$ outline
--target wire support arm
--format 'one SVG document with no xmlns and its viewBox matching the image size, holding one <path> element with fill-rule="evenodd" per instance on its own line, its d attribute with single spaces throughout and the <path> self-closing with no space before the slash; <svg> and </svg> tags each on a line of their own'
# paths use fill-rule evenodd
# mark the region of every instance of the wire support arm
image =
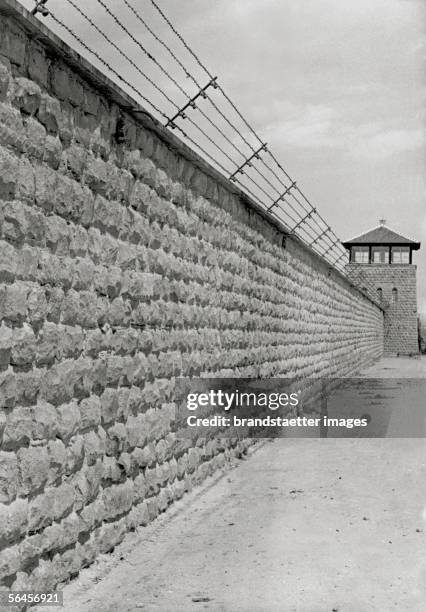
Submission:
<svg viewBox="0 0 426 612">
<path fill-rule="evenodd" d="M 252 155 L 243 162 L 229 177 L 230 180 L 235 180 L 235 176 L 240 173 L 244 175 L 244 170 L 243 170 L 246 166 L 251 167 L 253 163 L 251 163 L 253 159 L 260 159 L 260 156 L 259 156 L 261 152 L 266 150 L 266 143 L 264 143 L 255 151 L 254 151 Z"/>
<path fill-rule="evenodd" d="M 292 228 L 292 233 L 294 233 L 302 224 L 306 222 L 316 213 L 316 209 L 314 207 L 312 210 L 308 212 L 305 216 L 301 218 L 299 222 Z"/>
<path fill-rule="evenodd" d="M 170 126 L 172 130 L 176 127 L 175 120 L 180 117 L 180 118 L 185 119 L 186 117 L 185 111 L 189 108 L 197 109 L 196 100 L 200 97 L 206 99 L 207 97 L 206 91 L 210 86 L 214 88 L 218 88 L 217 77 L 214 77 L 202 88 L 172 117 L 166 123 L 165 128 Z"/>
<path fill-rule="evenodd" d="M 36 0 L 36 5 L 31 11 L 31 15 L 35 15 L 38 13 L 45 17 L 49 15 L 49 11 L 45 5 L 46 5 L 48 0 Z"/>
<path fill-rule="evenodd" d="M 319 233 L 315 239 L 310 243 L 310 246 L 312 246 L 315 244 L 327 234 L 327 232 L 329 232 L 331 228 L 329 227 L 327 227 L 323 232 Z"/>
<path fill-rule="evenodd" d="M 278 198 L 268 207 L 268 211 L 269 211 L 274 207 L 281 201 L 285 201 L 285 196 L 290 193 L 290 192 L 292 188 L 296 187 L 296 183 L 297 182 L 293 181 Z"/>
<path fill-rule="evenodd" d="M 321 254 L 324 256 L 334 249 L 340 242 L 341 241 L 337 239 L 332 242 L 332 244 Z"/>
</svg>

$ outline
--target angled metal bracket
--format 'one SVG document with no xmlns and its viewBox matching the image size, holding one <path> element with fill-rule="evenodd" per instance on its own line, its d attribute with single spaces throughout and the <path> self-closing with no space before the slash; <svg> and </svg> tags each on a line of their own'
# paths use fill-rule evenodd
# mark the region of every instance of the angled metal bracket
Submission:
<svg viewBox="0 0 426 612">
<path fill-rule="evenodd" d="M 187 116 L 185 111 L 189 108 L 197 109 L 196 100 L 200 97 L 207 98 L 206 91 L 211 85 L 215 90 L 219 87 L 217 83 L 217 77 L 214 77 L 201 89 L 197 93 L 197 94 L 190 99 L 173 117 L 169 119 L 165 125 L 165 127 L 169 127 L 172 129 L 176 128 L 175 121 L 178 117 L 185 119 Z"/>
<path fill-rule="evenodd" d="M 332 229 L 329 227 L 327 227 L 324 231 L 317 236 L 309 245 L 310 246 L 314 245 L 319 240 L 329 231 Z"/>
<path fill-rule="evenodd" d="M 284 200 L 285 196 L 290 192 L 292 188 L 296 187 L 296 183 L 297 182 L 293 181 L 290 186 L 288 186 L 282 194 L 269 206 L 267 210 L 269 211 L 282 200 Z"/>
<path fill-rule="evenodd" d="M 317 212 L 316 208 L 312 208 L 312 210 L 308 213 L 293 227 L 291 231 L 293 233 L 305 222 L 310 218 L 311 218 L 313 214 Z"/>
<path fill-rule="evenodd" d="M 229 176 L 229 180 L 235 180 L 235 176 L 239 173 L 244 174 L 243 168 L 246 166 L 251 167 L 252 165 L 251 161 L 254 159 L 260 159 L 259 155 L 264 149 L 266 152 L 267 143 L 264 143 L 263 145 L 248 158 L 244 161 L 244 163 L 240 166 Z"/>
<path fill-rule="evenodd" d="M 332 265 L 334 265 L 344 257 L 346 257 L 346 254 L 343 253 L 332 262 Z"/>
<path fill-rule="evenodd" d="M 37 15 L 35 14 L 39 13 L 43 16 L 47 16 L 49 15 L 49 11 L 45 6 L 48 0 L 37 0 L 36 2 L 36 6 L 32 9 L 31 14 L 33 15 Z"/>
<path fill-rule="evenodd" d="M 330 251 L 338 244 L 340 243 L 340 241 L 339 239 L 335 239 L 332 244 L 322 253 L 322 256 L 324 256 Z"/>
</svg>

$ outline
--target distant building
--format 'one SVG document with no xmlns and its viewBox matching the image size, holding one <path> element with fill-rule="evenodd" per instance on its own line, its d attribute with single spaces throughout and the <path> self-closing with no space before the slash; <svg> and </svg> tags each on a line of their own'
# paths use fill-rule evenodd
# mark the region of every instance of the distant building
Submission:
<svg viewBox="0 0 426 612">
<path fill-rule="evenodd" d="M 413 263 L 413 251 L 420 249 L 420 243 L 404 237 L 385 225 L 385 220 L 381 220 L 380 225 L 363 234 L 343 243 L 349 252 L 349 262 L 346 268 L 349 278 L 364 291 L 379 302 L 385 310 L 385 355 L 404 355 L 417 354 L 419 350 L 417 305 L 416 267 Z"/>
</svg>

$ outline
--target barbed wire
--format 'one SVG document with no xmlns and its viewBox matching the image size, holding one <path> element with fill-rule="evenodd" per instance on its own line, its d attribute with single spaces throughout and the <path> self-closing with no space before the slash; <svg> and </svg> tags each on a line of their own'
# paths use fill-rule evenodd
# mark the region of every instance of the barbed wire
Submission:
<svg viewBox="0 0 426 612">
<path fill-rule="evenodd" d="M 83 12 L 73 0 L 66 0 L 100 35 L 115 49 L 118 51 L 120 55 L 126 59 L 137 71 L 140 74 L 173 106 L 177 109 L 180 108 L 145 72 L 141 70 L 137 64 L 115 43 L 90 19 L 86 13 Z M 101 0 L 97 0 L 99 3 L 103 4 Z M 76 38 L 74 34 L 72 35 Z"/>
<path fill-rule="evenodd" d="M 165 58 L 159 59 L 147 46 L 147 42 L 142 43 L 124 22 L 124 14 L 115 12 L 102 0 L 95 0 L 98 4 L 168 82 L 165 92 L 159 84 L 159 79 L 141 68 L 140 62 L 114 42 L 98 24 L 73 0 L 66 0 L 89 24 L 153 89 L 175 112 L 174 116 L 170 115 L 162 102 L 154 101 L 147 91 L 142 92 L 127 74 L 124 78 L 121 65 L 112 65 L 113 60 L 107 61 L 89 44 L 46 5 L 48 0 L 39 0 L 33 13 L 51 17 L 54 22 L 62 28 L 85 50 L 159 116 L 166 126 L 174 129 L 217 169 L 233 181 L 272 217 L 281 224 L 285 232 L 298 236 L 302 241 L 334 267 L 344 273 L 347 260 L 347 252 L 336 234 L 301 189 L 229 96 L 224 89 L 185 40 L 155 0 L 148 0 L 191 58 L 210 80 L 203 88 L 199 79 L 181 57 L 181 52 L 166 42 L 139 7 L 135 8 L 129 0 L 122 0 L 123 6 L 136 21 L 141 24 L 166 53 Z M 172 72 L 163 62 L 168 59 L 173 62 L 197 90 L 195 96 L 179 83 L 176 71 Z M 170 88 L 174 88 L 186 100 L 182 106 Z M 195 118 L 197 117 L 214 131 L 214 136 Z M 362 279 L 364 287 L 368 287 L 368 279 Z M 191 133 L 183 127 L 184 122 L 190 127 Z M 231 169 L 227 168 L 223 161 L 231 163 Z"/>
<path fill-rule="evenodd" d="M 154 0 L 150 0 L 151 3 L 161 16 L 186 49 L 204 71 L 209 78 L 213 78 L 210 72 L 207 68 L 193 51 L 165 14 Z M 263 142 L 251 125 L 245 118 L 224 90 L 219 83 L 219 88 L 224 97 L 242 121 L 247 128 L 257 140 L 260 144 Z M 291 184 L 295 183 L 268 147 L 266 150 L 287 179 Z M 297 190 L 301 196 L 306 202 L 310 208 L 316 210 L 300 189 L 296 186 Z M 274 174 L 275 178 L 277 178 L 284 187 L 286 186 L 275 172 Z M 243 141 L 251 148 L 252 152 L 254 149 L 246 139 Z M 325 220 L 317 213 L 319 218 L 325 223 Z M 263 159 L 261 159 L 261 163 L 267 167 Z M 338 237 L 333 233 L 333 237 L 339 241 Z"/>
<path fill-rule="evenodd" d="M 180 107 L 144 72 L 139 67 L 129 56 L 112 41 L 110 37 L 106 35 L 104 31 L 100 29 L 86 13 L 72 0 L 66 0 L 98 33 L 132 65 L 137 71 L 142 76 L 178 111 Z M 239 165 L 203 131 L 201 131 L 202 135 L 206 137 L 213 144 L 214 144 L 231 163 Z M 101 4 L 120 26 L 127 32 L 127 30 L 105 5 L 101 0 L 96 1 Z M 79 43 L 82 44 L 82 40 L 75 35 L 69 28 L 66 28 Z M 197 129 L 201 129 L 191 120 L 190 121 Z M 99 59 L 99 55 L 90 50 L 95 56 Z M 168 116 L 163 113 L 163 117 L 168 120 Z M 151 59 L 152 57 L 149 53 L 145 51 Z M 169 76 L 166 70 L 164 71 L 167 76 Z M 156 61 L 156 65 L 160 66 L 160 64 Z M 53 13 L 50 10 L 50 13 L 53 17 Z M 89 50 L 87 46 L 83 45 L 88 50 Z M 58 19 L 54 19 L 59 23 Z M 176 82 L 173 78 L 172 82 Z M 226 138 L 225 134 L 222 135 Z"/>
<path fill-rule="evenodd" d="M 145 96 L 132 84 L 121 75 L 107 62 L 95 51 L 88 46 L 78 35 L 49 9 L 49 15 L 52 19 L 54 21 L 64 29 L 87 51 L 91 54 L 109 70 L 113 74 L 150 106 L 161 116 L 167 118 L 167 115 Z"/>
<path fill-rule="evenodd" d="M 102 0 L 96 0 L 107 12 L 121 29 L 132 39 L 155 64 L 165 76 L 169 78 L 178 88 L 181 93 L 189 100 L 191 100 L 190 94 L 182 87 L 177 82 L 164 67 L 164 66 L 149 53 L 144 46 L 139 43 L 122 22 L 106 5 Z M 207 121 L 225 140 L 229 144 L 245 159 L 245 153 L 240 150 L 217 125 L 214 121 L 212 121 L 202 109 L 198 107 L 196 108 Z M 189 118 L 189 122 L 214 146 L 232 163 L 238 167 L 238 163 L 234 160 L 210 137 L 202 129 L 195 121 Z M 155 38 L 158 42 L 160 39 L 146 23 L 136 10 L 130 4 L 127 0 L 123 0 L 124 4 L 128 6 Z M 263 195 L 270 197 L 272 196 L 247 174 L 247 179 L 257 187 Z M 271 187 L 274 189 L 273 185 L 257 167 L 253 167 L 255 172 Z M 100 31 L 80 8 L 79 13 L 91 23 L 95 27 L 97 31 Z M 102 36 L 117 49 L 116 45 L 101 31 Z M 134 66 L 136 65 L 121 51 L 119 52 Z M 169 50 L 173 58 L 182 66 L 180 62 L 173 53 Z M 169 102 L 171 99 L 160 90 Z M 71 0 L 66 0 L 69 2 L 76 6 Z M 164 43 L 162 44 L 168 49 L 170 48 Z M 189 74 L 189 71 L 185 70 L 185 74 Z M 193 79 L 196 84 L 198 85 L 197 81 Z M 280 191 L 275 188 L 278 194 Z M 221 113 L 222 117 L 227 117 Z"/>
</svg>

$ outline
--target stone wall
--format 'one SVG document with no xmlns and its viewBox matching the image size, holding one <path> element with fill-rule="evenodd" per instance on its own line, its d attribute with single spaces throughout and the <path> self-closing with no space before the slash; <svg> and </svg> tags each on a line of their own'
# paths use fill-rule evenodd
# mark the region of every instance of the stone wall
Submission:
<svg viewBox="0 0 426 612">
<path fill-rule="evenodd" d="M 0 0 L 0 582 L 6 588 L 44 590 L 64 581 L 120 542 L 127 532 L 145 524 L 234 455 L 245 451 L 248 442 L 211 439 L 193 445 L 174 436 L 174 377 L 203 374 L 255 377 L 345 375 L 381 356 L 383 348 L 383 312 L 316 255 L 266 220 L 245 197 L 145 114 L 131 116 L 123 109 L 130 107 L 129 97 L 25 14 L 22 18 L 11 0 Z"/>
<path fill-rule="evenodd" d="M 409 264 L 348 264 L 347 271 L 349 278 L 355 279 L 361 275 L 365 278 L 371 288 L 369 292 L 380 289 L 385 310 L 384 329 L 384 354 L 389 355 L 406 355 L 417 354 L 419 350 L 417 310 L 416 266 Z"/>
</svg>

